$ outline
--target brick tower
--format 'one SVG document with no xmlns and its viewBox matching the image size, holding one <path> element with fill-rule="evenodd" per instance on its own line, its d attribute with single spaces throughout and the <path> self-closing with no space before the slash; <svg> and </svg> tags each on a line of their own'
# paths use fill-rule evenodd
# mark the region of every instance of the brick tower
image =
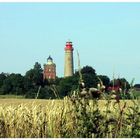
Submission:
<svg viewBox="0 0 140 140">
<path fill-rule="evenodd" d="M 47 59 L 47 64 L 44 64 L 43 78 L 44 80 L 47 79 L 53 79 L 53 81 L 56 77 L 56 66 L 54 62 L 53 64 L 53 60 L 50 55 Z"/>
<path fill-rule="evenodd" d="M 65 60 L 64 73 L 64 77 L 72 76 L 73 74 L 73 68 L 74 70 L 73 61 L 73 50 L 74 50 L 72 46 L 73 46 L 72 43 L 73 42 L 66 42 L 65 51 Z"/>
</svg>

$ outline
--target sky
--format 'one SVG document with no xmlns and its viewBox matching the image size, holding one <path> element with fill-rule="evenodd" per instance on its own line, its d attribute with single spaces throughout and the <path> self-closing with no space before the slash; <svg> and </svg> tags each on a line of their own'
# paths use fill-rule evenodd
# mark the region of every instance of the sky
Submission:
<svg viewBox="0 0 140 140">
<path fill-rule="evenodd" d="M 107 75 L 111 80 L 114 72 L 114 78 L 126 78 L 130 83 L 134 77 L 135 79 L 135 83 L 140 83 L 140 73 L 139 75 L 140 67 L 140 3 L 118 3 L 104 2 L 96 3 L 98 2 L 82 3 L 63 3 L 65 2 L 57 3 L 24 3 L 1 3 L 0 4 L 0 72 L 13 73 L 20 73 L 23 75 L 34 66 L 35 62 L 39 62 L 43 66 L 47 61 L 48 57 L 50 54 L 56 64 L 57 76 L 63 77 L 64 73 L 64 48 L 67 41 L 69 40 L 73 42 L 74 52 L 74 68 L 78 69 L 77 51 L 79 52 L 80 56 L 81 67 L 88 65 L 93 67 L 98 75 Z"/>
</svg>

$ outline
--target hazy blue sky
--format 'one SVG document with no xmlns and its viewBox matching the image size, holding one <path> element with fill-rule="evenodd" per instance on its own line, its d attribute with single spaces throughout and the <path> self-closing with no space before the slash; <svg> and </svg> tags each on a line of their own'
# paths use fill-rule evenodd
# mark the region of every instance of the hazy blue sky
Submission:
<svg viewBox="0 0 140 140">
<path fill-rule="evenodd" d="M 97 74 L 106 75 L 112 78 L 113 72 L 114 71 L 116 77 L 125 77 L 130 82 L 134 76 L 135 80 L 135 83 L 140 83 L 140 10 L 140 3 L 0 3 L 0 72 L 19 73 L 24 75 L 27 70 L 31 69 L 37 60 L 42 66 L 47 61 L 47 57 L 51 55 L 57 67 L 57 76 L 63 76 L 64 70 L 64 49 L 66 41 L 69 39 L 73 42 L 74 48 L 74 61 L 75 67 L 77 70 L 77 57 L 76 50 L 78 50 L 80 55 L 81 66 L 90 65 L 95 69 Z"/>
</svg>

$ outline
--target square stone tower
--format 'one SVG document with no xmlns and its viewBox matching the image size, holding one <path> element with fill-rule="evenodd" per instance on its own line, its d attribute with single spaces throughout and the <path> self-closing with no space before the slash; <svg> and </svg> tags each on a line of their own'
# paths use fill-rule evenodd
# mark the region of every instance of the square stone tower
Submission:
<svg viewBox="0 0 140 140">
<path fill-rule="evenodd" d="M 46 79 L 50 80 L 48 79 L 52 79 L 55 80 L 56 78 L 56 66 L 54 62 L 53 64 L 53 60 L 50 55 L 47 59 L 47 64 L 44 64 L 43 78 L 45 80 Z"/>
</svg>

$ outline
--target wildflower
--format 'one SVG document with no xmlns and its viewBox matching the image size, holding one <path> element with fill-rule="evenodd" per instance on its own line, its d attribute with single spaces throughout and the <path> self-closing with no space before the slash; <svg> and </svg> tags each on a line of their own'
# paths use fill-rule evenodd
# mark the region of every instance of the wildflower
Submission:
<svg viewBox="0 0 140 140">
<path fill-rule="evenodd" d="M 112 99 L 116 99 L 116 95 L 114 94 L 112 94 L 111 97 Z"/>
<path fill-rule="evenodd" d="M 101 88 L 104 89 L 105 89 L 105 86 L 103 84 Z"/>
<path fill-rule="evenodd" d="M 97 87 L 99 91 L 101 88 L 101 86 L 98 82 Z"/>
<path fill-rule="evenodd" d="M 122 89 L 120 87 L 119 90 L 120 94 L 122 91 Z"/>
<path fill-rule="evenodd" d="M 85 96 L 88 92 L 87 92 L 86 88 L 83 88 L 81 92 L 81 96 Z"/>
<path fill-rule="evenodd" d="M 112 93 L 116 93 L 116 92 L 113 88 L 111 91 Z"/>
</svg>

